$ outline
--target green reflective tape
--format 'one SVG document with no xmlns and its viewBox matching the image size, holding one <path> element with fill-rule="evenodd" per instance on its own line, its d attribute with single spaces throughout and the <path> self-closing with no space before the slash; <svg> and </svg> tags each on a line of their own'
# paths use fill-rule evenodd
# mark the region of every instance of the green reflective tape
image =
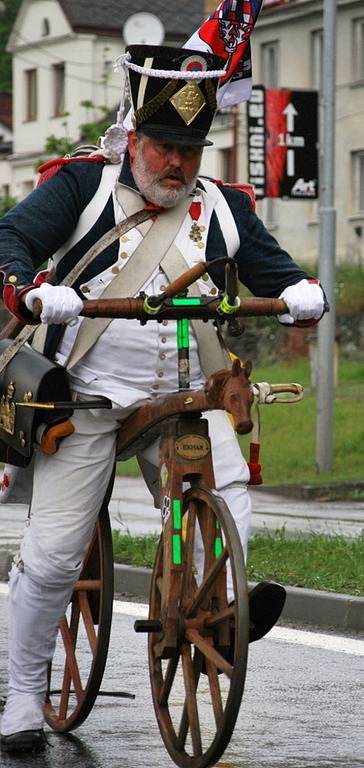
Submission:
<svg viewBox="0 0 364 768">
<path fill-rule="evenodd" d="M 181 538 L 180 534 L 173 534 L 172 541 L 172 548 L 173 564 L 180 565 L 182 562 L 182 555 Z"/>
<path fill-rule="evenodd" d="M 215 558 L 217 558 L 221 556 L 223 549 L 222 542 L 221 538 L 215 538 L 215 543 L 214 550 Z"/>
<path fill-rule="evenodd" d="M 184 348 L 189 348 L 189 321 L 186 319 L 179 319 L 177 322 L 177 343 L 179 349 Z"/>
<path fill-rule="evenodd" d="M 199 298 L 173 298 L 172 300 L 172 304 L 176 306 L 187 306 L 200 305 L 201 303 L 201 299 Z"/>
<path fill-rule="evenodd" d="M 180 530 L 182 526 L 182 514 L 181 501 L 182 500 L 176 499 L 174 500 L 173 501 L 173 528 L 177 530 Z"/>
</svg>

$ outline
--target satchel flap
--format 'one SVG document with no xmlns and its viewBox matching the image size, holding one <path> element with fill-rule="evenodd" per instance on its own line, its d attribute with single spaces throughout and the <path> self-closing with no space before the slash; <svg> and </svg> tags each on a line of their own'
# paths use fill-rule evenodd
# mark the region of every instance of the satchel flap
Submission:
<svg viewBox="0 0 364 768">
<path fill-rule="evenodd" d="M 13 449 L 26 457 L 30 457 L 32 452 L 36 429 L 42 423 L 56 422 L 68 418 L 74 411 L 52 409 L 48 410 L 35 409 L 16 405 L 17 402 L 37 402 L 70 401 L 71 397 L 67 374 L 66 370 L 60 366 L 55 364 L 28 346 L 23 346 L 0 374 L 0 439 Z M 14 341 L 8 339 L 0 340 L 0 355 Z"/>
</svg>

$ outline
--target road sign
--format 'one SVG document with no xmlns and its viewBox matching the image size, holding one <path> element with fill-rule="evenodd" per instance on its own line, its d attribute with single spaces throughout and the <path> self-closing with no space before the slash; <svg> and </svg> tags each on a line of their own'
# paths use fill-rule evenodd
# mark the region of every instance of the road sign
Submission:
<svg viewBox="0 0 364 768">
<path fill-rule="evenodd" d="M 254 185 L 257 198 L 270 197 L 297 199 L 314 199 L 318 197 L 318 95 L 316 91 L 295 91 L 287 89 L 266 89 L 262 86 L 254 86 L 248 106 L 248 170 L 249 182 Z"/>
</svg>

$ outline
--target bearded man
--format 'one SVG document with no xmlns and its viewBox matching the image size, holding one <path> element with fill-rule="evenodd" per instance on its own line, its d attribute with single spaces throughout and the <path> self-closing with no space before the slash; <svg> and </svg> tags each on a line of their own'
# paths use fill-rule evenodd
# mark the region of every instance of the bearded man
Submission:
<svg viewBox="0 0 364 768">
<path fill-rule="evenodd" d="M 72 593 L 114 466 L 116 433 L 127 416 L 147 398 L 178 390 L 175 322 L 150 323 L 142 327 L 137 321 L 114 319 L 96 337 L 87 320 L 78 318 L 85 299 L 106 295 L 117 281 L 117 295 L 159 294 L 174 277 L 200 261 L 228 255 L 235 257 L 241 281 L 256 295 L 284 298 L 290 314 L 284 318 L 289 323 L 322 317 L 324 304 L 322 291 L 274 240 L 252 210 L 251 199 L 243 190 L 220 187 L 210 180 L 198 177 L 202 152 L 216 108 L 215 90 L 221 73 L 221 61 L 212 54 L 153 46 L 130 46 L 127 61 L 134 126 L 128 135 L 128 148 L 116 163 L 108 163 L 101 152 L 92 158 L 58 161 L 53 167 L 57 172 L 4 217 L 0 224 L 0 262 L 3 275 L 3 299 L 12 312 L 24 321 L 31 322 L 34 299 L 42 299 L 41 324 L 48 326 L 45 354 L 67 367 L 74 399 L 108 397 L 113 403 L 112 410 L 78 410 L 72 418 L 75 430 L 52 457 L 37 451 L 34 464 L 34 480 L 29 521 L 21 547 L 21 557 L 11 570 L 9 605 L 9 690 L 1 727 L 1 748 L 14 751 L 38 750 L 44 748 L 43 709 L 47 684 L 47 666 L 52 657 L 59 623 Z M 246 554 L 251 503 L 247 491 L 249 471 L 228 418 L 221 410 L 208 413 L 216 487 L 233 514 Z M 46 259 L 53 258 L 58 284 L 102 234 L 148 203 L 156 208 L 155 220 L 143 224 L 106 248 L 87 268 L 74 287 L 47 284 L 33 274 Z M 202 344 L 197 324 L 191 340 L 191 387 L 198 388 L 211 372 L 227 365 L 227 357 L 213 326 Z M 264 635 L 278 618 L 284 602 L 284 589 L 278 585 L 266 584 L 251 595 L 252 641 Z M 152 490 L 158 461 L 156 444 L 146 448 L 139 458 Z M 216 279 L 198 280 L 201 293 L 214 295 L 223 284 L 223 274 L 216 268 Z"/>
</svg>

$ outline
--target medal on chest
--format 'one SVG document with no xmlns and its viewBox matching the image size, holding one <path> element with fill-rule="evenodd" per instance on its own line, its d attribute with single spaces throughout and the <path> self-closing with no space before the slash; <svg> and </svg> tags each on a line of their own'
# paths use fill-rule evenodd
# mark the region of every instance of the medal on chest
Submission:
<svg viewBox="0 0 364 768">
<path fill-rule="evenodd" d="M 205 244 L 203 239 L 206 228 L 204 225 L 198 224 L 201 214 L 201 202 L 193 202 L 189 208 L 189 212 L 192 222 L 191 228 L 189 234 L 189 238 L 194 242 L 195 246 L 201 249 L 205 247 Z"/>
</svg>

